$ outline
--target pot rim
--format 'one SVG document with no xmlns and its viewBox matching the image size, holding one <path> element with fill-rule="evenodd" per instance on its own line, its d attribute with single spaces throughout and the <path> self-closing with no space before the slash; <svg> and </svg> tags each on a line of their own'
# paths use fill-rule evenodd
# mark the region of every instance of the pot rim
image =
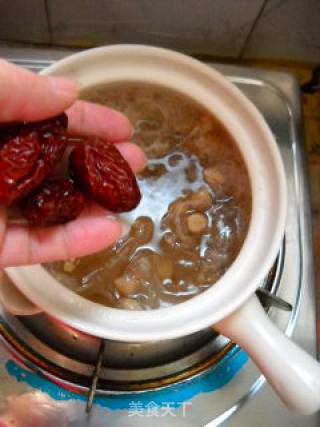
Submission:
<svg viewBox="0 0 320 427">
<path fill-rule="evenodd" d="M 241 152 L 249 172 L 252 194 L 252 213 L 248 233 L 238 256 L 223 276 L 209 289 L 185 302 L 168 308 L 149 311 L 129 311 L 106 307 L 85 299 L 62 285 L 40 265 L 7 268 L 6 271 L 17 286 L 30 300 L 54 317 L 86 333 L 104 338 L 129 342 L 163 340 L 187 335 L 215 324 L 243 304 L 259 285 L 271 267 L 276 257 L 284 234 L 287 200 L 285 172 L 280 153 L 273 136 L 259 111 L 236 87 L 217 71 L 188 56 L 166 49 L 140 45 L 117 45 L 86 50 L 68 57 L 47 68 L 42 75 L 62 75 L 75 78 L 79 82 L 80 90 L 102 82 L 137 80 L 151 82 L 173 88 L 190 96 L 210 110 L 224 125 L 232 135 Z"/>
</svg>

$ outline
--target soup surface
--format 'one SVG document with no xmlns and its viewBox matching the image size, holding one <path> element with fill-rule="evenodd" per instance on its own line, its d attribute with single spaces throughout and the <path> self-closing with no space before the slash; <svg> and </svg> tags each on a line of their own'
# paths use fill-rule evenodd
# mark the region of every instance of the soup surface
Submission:
<svg viewBox="0 0 320 427">
<path fill-rule="evenodd" d="M 234 261 L 244 241 L 248 228 L 251 212 L 251 191 L 247 171 L 239 151 L 232 137 L 224 127 L 211 113 L 188 97 L 159 86 L 129 82 L 95 87 L 83 94 L 83 98 L 120 110 L 129 117 L 134 127 L 133 141 L 144 150 L 149 160 L 145 170 L 137 177 L 143 198 L 140 205 L 133 211 L 119 216 L 131 226 L 128 235 L 117 242 L 113 246 L 93 255 L 77 259 L 49 264 L 45 267 L 67 287 L 93 301 L 112 307 L 137 310 L 161 308 L 180 303 L 202 292 L 215 283 Z"/>
</svg>

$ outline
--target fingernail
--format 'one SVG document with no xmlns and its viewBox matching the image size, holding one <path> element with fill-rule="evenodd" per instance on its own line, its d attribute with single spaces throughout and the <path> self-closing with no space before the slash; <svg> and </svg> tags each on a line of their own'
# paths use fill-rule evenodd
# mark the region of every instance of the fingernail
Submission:
<svg viewBox="0 0 320 427">
<path fill-rule="evenodd" d="M 53 89 L 59 96 L 68 97 L 75 97 L 77 96 L 78 88 L 76 82 L 70 79 L 62 77 L 48 77 L 48 79 Z"/>
<path fill-rule="evenodd" d="M 130 125 L 130 135 L 128 139 L 131 140 L 133 137 L 135 133 L 135 129 L 131 122 L 132 121 L 129 121 Z"/>
<path fill-rule="evenodd" d="M 109 214 L 106 217 L 107 220 L 117 222 L 121 227 L 121 233 L 119 237 L 119 239 L 123 238 L 124 237 L 129 233 L 131 226 L 132 225 L 128 222 L 123 220 L 119 220 L 119 218 L 117 215 Z"/>
<path fill-rule="evenodd" d="M 131 226 L 129 223 L 122 220 L 120 223 L 122 228 L 122 230 L 120 238 L 127 236 L 130 230 Z"/>
</svg>

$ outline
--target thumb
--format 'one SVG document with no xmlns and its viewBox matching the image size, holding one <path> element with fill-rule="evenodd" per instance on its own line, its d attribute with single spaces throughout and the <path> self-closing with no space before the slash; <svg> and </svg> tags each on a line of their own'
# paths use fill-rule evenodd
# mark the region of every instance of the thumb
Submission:
<svg viewBox="0 0 320 427">
<path fill-rule="evenodd" d="M 73 104 L 78 95 L 77 85 L 74 81 L 60 77 L 46 77 L 37 75 L 31 72 L 0 59 L 0 122 L 21 121 L 25 120 L 30 121 L 41 120 L 58 114 L 65 110 Z"/>
</svg>

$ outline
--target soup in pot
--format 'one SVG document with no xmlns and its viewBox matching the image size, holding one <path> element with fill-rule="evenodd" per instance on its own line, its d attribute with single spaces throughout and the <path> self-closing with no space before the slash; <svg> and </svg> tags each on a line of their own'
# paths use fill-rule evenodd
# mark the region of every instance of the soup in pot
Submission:
<svg viewBox="0 0 320 427">
<path fill-rule="evenodd" d="M 125 309 L 140 310 L 156 309 L 180 303 L 201 293 L 214 284 L 230 266 L 235 259 L 243 243 L 248 230 L 251 212 L 251 190 L 247 170 L 239 150 L 231 135 L 212 113 L 187 96 L 160 86 L 131 82 L 94 87 L 83 94 L 83 98 L 117 109 L 128 116 L 134 127 L 133 141 L 144 150 L 149 160 L 145 170 L 137 176 L 143 199 L 136 209 L 119 217 L 130 226 L 128 234 L 112 246 L 98 253 L 82 258 L 48 264 L 46 268 L 64 285 L 88 299 L 107 306 Z"/>
</svg>

